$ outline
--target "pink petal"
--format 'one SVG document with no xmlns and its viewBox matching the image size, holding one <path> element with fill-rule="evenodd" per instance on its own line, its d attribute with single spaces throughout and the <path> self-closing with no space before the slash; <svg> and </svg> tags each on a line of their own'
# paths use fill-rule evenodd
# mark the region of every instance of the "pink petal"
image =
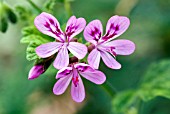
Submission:
<svg viewBox="0 0 170 114">
<path fill-rule="evenodd" d="M 81 72 L 86 72 L 84 71 L 92 72 L 96 70 L 89 65 L 84 63 L 78 63 L 73 66 L 77 69 L 77 70 Z"/>
<path fill-rule="evenodd" d="M 93 71 L 89 70 L 91 71 L 86 70 L 83 72 L 79 71 L 81 72 L 79 72 L 81 76 L 82 76 L 88 80 L 96 84 L 101 84 L 105 82 L 106 78 L 105 74 L 102 72 L 97 70 Z"/>
<path fill-rule="evenodd" d="M 86 22 L 84 18 L 78 18 L 77 20 L 75 16 L 73 16 L 71 17 L 70 18 L 67 23 L 65 32 L 66 32 L 67 37 L 69 38 L 68 41 L 70 41 L 73 37 L 77 35 L 81 32 L 82 32 L 86 25 Z"/>
<path fill-rule="evenodd" d="M 66 77 L 60 78 L 55 84 L 53 88 L 53 93 L 57 95 L 60 95 L 64 93 L 68 86 L 72 78 L 72 76 L 68 76 Z"/>
<path fill-rule="evenodd" d="M 80 77 L 79 75 L 79 81 L 77 86 L 76 87 L 72 81 L 71 90 L 72 99 L 77 102 L 82 102 L 84 100 L 85 96 L 85 91 L 83 83 L 81 78 Z"/>
<path fill-rule="evenodd" d="M 60 28 L 59 22 L 58 21 L 55 17 L 50 14 L 44 12 L 42 13 L 35 18 L 34 23 L 34 24 L 38 30 L 44 34 L 48 35 L 57 39 L 58 40 L 63 42 L 64 40 L 65 42 L 65 37 L 61 29 Z"/>
<path fill-rule="evenodd" d="M 96 69 L 98 69 L 100 61 L 100 53 L 97 49 L 93 49 L 88 56 L 88 64 L 92 67 Z"/>
<path fill-rule="evenodd" d="M 116 61 L 109 53 L 102 51 L 100 51 L 101 56 L 103 61 L 109 68 L 116 69 L 120 69 L 121 68 L 121 64 Z"/>
<path fill-rule="evenodd" d="M 87 40 L 89 42 L 94 43 L 92 44 L 96 45 L 98 40 L 101 38 L 103 30 L 102 26 L 102 22 L 101 24 L 100 20 L 94 20 L 92 21 L 86 26 L 84 30 L 84 34 L 85 40 Z"/>
<path fill-rule="evenodd" d="M 130 24 L 130 20 L 126 17 L 122 16 L 116 16 L 118 15 L 114 16 L 113 16 L 108 20 L 106 28 L 106 33 L 103 37 L 102 39 L 105 40 L 109 41 L 119 36 L 125 32 L 128 28 Z"/>
<path fill-rule="evenodd" d="M 34 66 L 33 66 L 29 72 L 29 74 L 28 79 L 31 80 L 37 78 L 43 73 L 44 73 L 44 66 L 42 65 L 36 65 Z"/>
<path fill-rule="evenodd" d="M 68 51 L 66 47 L 62 47 L 59 51 L 57 56 L 53 64 L 56 69 L 60 69 L 64 67 L 67 67 L 69 63 L 69 58 Z"/>
<path fill-rule="evenodd" d="M 132 41 L 128 40 L 116 40 L 109 42 L 104 45 L 108 46 L 112 46 L 115 47 L 114 52 L 118 55 L 128 55 L 132 54 L 135 50 L 135 45 Z"/>
<path fill-rule="evenodd" d="M 65 67 L 61 69 L 57 72 L 56 79 L 65 77 L 66 76 L 73 74 L 72 73 L 72 69 L 73 71 L 72 67 Z"/>
<path fill-rule="evenodd" d="M 56 53 L 56 51 L 57 53 L 59 49 L 60 49 L 63 44 L 64 43 L 56 42 L 52 42 L 44 44 L 43 44 L 37 47 L 35 51 L 36 51 L 36 54 L 42 58 L 46 58 Z"/>
<path fill-rule="evenodd" d="M 70 42 L 68 48 L 71 53 L 79 59 L 80 59 L 84 58 L 87 53 L 87 47 L 83 44 L 76 42 Z"/>
</svg>

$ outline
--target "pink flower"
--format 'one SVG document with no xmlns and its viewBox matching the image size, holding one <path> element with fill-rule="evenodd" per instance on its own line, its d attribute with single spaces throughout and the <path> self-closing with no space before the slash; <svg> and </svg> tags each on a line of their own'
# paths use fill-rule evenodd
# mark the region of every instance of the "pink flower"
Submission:
<svg viewBox="0 0 170 114">
<path fill-rule="evenodd" d="M 56 39 L 56 42 L 52 42 L 44 44 L 41 45 L 36 48 L 36 54 L 42 58 L 46 58 L 58 52 L 58 54 L 53 64 L 55 68 L 60 69 L 66 66 L 68 66 L 69 62 L 69 57 L 68 50 L 75 56 L 79 59 L 83 59 L 87 52 L 87 47 L 84 45 L 80 43 L 76 42 L 71 42 L 72 39 L 78 34 L 83 31 L 84 27 L 86 26 L 86 22 L 84 18 L 78 18 L 77 20 L 75 16 L 70 17 L 70 18 L 67 23 L 66 28 L 64 33 L 60 28 L 60 27 L 59 23 L 55 17 L 50 14 L 44 12 L 35 18 L 34 23 L 37 29 L 44 34 L 48 35 Z"/>
<path fill-rule="evenodd" d="M 71 87 L 71 91 L 72 99 L 77 102 L 82 102 L 84 100 L 85 96 L 85 91 L 83 83 L 81 78 L 80 75 L 90 81 L 96 84 L 101 84 L 105 82 L 106 78 L 106 76 L 100 71 L 94 69 L 88 65 L 83 63 L 76 63 L 78 64 L 73 64 L 69 67 L 65 67 L 59 70 L 56 76 L 56 79 L 59 79 L 54 86 L 53 90 L 54 94 L 59 95 L 63 94 L 67 88 L 71 80 L 72 82 Z"/>
<path fill-rule="evenodd" d="M 93 44 L 95 48 L 91 51 L 88 57 L 88 64 L 96 69 L 98 69 L 100 61 L 100 56 L 106 65 L 110 68 L 115 69 L 119 69 L 121 68 L 121 64 L 116 61 L 115 59 L 117 55 L 129 55 L 133 53 L 135 49 L 135 44 L 132 42 L 128 40 L 112 40 L 124 33 L 128 28 L 130 24 L 130 22 L 128 18 L 127 17 L 119 16 L 118 17 L 117 15 L 110 18 L 107 23 L 106 30 L 106 34 L 103 36 L 102 37 L 103 29 L 102 25 L 100 21 L 101 20 L 95 20 L 91 22 L 85 27 L 84 34 L 85 39 L 89 42 Z"/>
</svg>

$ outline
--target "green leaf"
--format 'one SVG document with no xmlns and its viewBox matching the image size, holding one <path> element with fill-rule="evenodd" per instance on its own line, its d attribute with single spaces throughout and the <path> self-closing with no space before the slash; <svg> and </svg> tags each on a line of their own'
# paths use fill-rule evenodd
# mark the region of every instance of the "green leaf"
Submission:
<svg viewBox="0 0 170 114">
<path fill-rule="evenodd" d="M 152 99 L 158 96 L 160 96 L 165 97 L 170 99 L 170 60 L 166 60 L 156 63 L 152 64 L 149 68 L 146 74 L 143 79 L 139 90 L 139 94 L 141 98 L 145 101 L 151 100 Z"/>
<path fill-rule="evenodd" d="M 7 19 L 4 17 L 0 17 L 0 31 L 4 33 L 7 31 L 8 27 Z"/>
<path fill-rule="evenodd" d="M 35 60 L 35 59 L 39 59 L 39 58 L 36 53 L 35 50 L 36 47 L 38 46 L 40 45 L 38 45 L 34 42 L 33 42 L 29 44 L 27 48 L 26 53 L 27 54 L 26 57 L 28 61 Z"/>
<path fill-rule="evenodd" d="M 52 11 L 56 3 L 56 0 L 49 0 L 45 2 L 44 6 L 47 11 Z"/>
<path fill-rule="evenodd" d="M 30 27 L 25 27 L 22 31 L 23 36 L 21 40 L 20 39 L 20 43 L 24 43 L 29 44 L 27 48 L 26 53 L 27 55 L 26 56 L 27 60 L 32 61 L 30 60 L 40 59 L 37 55 L 35 51 L 36 47 L 42 44 L 48 43 L 49 42 L 53 42 L 54 40 L 55 39 L 48 36 L 42 34 L 33 26 L 28 26 Z"/>
<path fill-rule="evenodd" d="M 117 114 L 137 114 L 138 110 L 136 109 L 140 109 L 140 102 L 143 101 L 147 102 L 159 96 L 163 97 L 168 98 L 170 99 L 170 60 L 163 60 L 163 61 L 152 64 L 148 69 L 145 75 L 144 75 L 140 85 L 137 89 L 132 91 L 131 89 L 130 91 L 128 90 L 124 91 L 116 95 L 116 96 L 113 100 L 113 111 Z"/>
<path fill-rule="evenodd" d="M 8 19 L 9 19 L 11 23 L 15 24 L 17 21 L 17 17 L 15 13 L 10 9 L 8 9 L 7 12 Z"/>
<path fill-rule="evenodd" d="M 22 30 L 22 35 L 24 36 L 33 35 L 31 34 L 37 35 L 41 35 L 41 33 L 37 30 L 35 26 L 27 26 L 29 27 L 24 27 Z"/>
<path fill-rule="evenodd" d="M 36 35 L 32 34 L 34 35 L 30 35 L 23 37 L 20 41 L 20 43 L 26 43 L 30 44 L 28 43 L 33 42 L 37 44 L 41 44 L 46 43 L 52 41 L 50 39 L 44 38 L 39 35 Z"/>
<path fill-rule="evenodd" d="M 136 92 L 137 91 L 131 90 L 126 90 L 128 91 L 121 92 L 117 95 L 116 96 L 113 101 L 113 111 L 117 114 L 138 114 L 138 107 L 137 107 L 140 102 L 140 100 L 137 95 Z"/>
<path fill-rule="evenodd" d="M 32 12 L 26 8 L 22 6 L 19 6 L 19 5 L 15 7 L 15 10 L 18 15 L 18 16 L 21 20 L 25 21 L 29 19 L 30 19 L 30 16 L 32 19 Z"/>
</svg>

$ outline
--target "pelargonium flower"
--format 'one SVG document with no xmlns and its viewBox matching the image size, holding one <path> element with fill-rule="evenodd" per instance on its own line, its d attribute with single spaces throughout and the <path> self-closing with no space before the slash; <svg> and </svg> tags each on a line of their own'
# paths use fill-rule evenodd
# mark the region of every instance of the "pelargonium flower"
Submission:
<svg viewBox="0 0 170 114">
<path fill-rule="evenodd" d="M 96 84 L 101 84 L 105 82 L 106 78 L 106 76 L 100 71 L 94 69 L 87 64 L 81 63 L 73 63 L 75 64 L 71 64 L 69 67 L 65 67 L 59 70 L 56 76 L 56 79 L 59 79 L 54 86 L 53 90 L 54 94 L 59 95 L 63 94 L 67 88 L 71 80 L 72 84 L 71 85 L 71 91 L 72 99 L 77 102 L 82 102 L 84 100 L 85 96 L 85 91 L 83 83 L 81 78 L 80 75 L 90 81 Z"/>
<path fill-rule="evenodd" d="M 94 20 L 88 24 L 85 28 L 84 32 L 84 36 L 86 40 L 94 45 L 94 48 L 90 53 L 88 57 L 88 64 L 96 69 L 98 69 L 100 61 L 100 56 L 105 64 L 110 68 L 115 69 L 119 69 L 121 68 L 121 64 L 115 60 L 116 56 L 119 55 L 129 55 L 133 53 L 135 49 L 135 44 L 131 41 L 123 39 L 121 40 L 112 40 L 124 33 L 128 28 L 130 24 L 130 22 L 128 18 L 123 16 L 119 16 L 115 15 L 117 16 L 113 16 L 108 20 L 106 28 L 106 32 L 105 35 L 102 36 L 103 30 L 102 24 L 101 24 L 100 20 Z"/>
<path fill-rule="evenodd" d="M 68 66 L 69 62 L 69 57 L 68 50 L 75 56 L 79 59 L 83 59 L 87 52 L 87 47 L 84 45 L 80 43 L 76 42 L 72 42 L 72 39 L 82 31 L 86 25 L 86 22 L 84 18 L 77 18 L 74 16 L 70 17 L 66 25 L 65 32 L 64 32 L 60 29 L 60 25 L 58 21 L 55 17 L 50 14 L 44 12 L 35 18 L 34 23 L 37 29 L 44 34 L 48 35 L 56 39 L 56 42 L 52 42 L 44 44 L 41 45 L 36 48 L 36 54 L 42 58 L 46 58 L 49 57 L 54 54 L 58 52 L 58 54 L 53 64 L 55 68 L 60 69 L 66 66 Z"/>
</svg>

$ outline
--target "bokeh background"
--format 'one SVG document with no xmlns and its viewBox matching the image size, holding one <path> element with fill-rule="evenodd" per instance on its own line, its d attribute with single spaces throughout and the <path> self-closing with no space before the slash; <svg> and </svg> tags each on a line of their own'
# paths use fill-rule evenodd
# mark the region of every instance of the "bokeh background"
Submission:
<svg viewBox="0 0 170 114">
<path fill-rule="evenodd" d="M 37 79 L 33 80 L 28 80 L 28 73 L 33 64 L 33 61 L 26 61 L 26 44 L 19 44 L 22 37 L 21 32 L 22 28 L 28 25 L 22 20 L 18 19 L 18 23 L 14 24 L 9 23 L 8 29 L 6 33 L 0 33 L 0 114 L 170 114 L 170 89 L 170 13 L 170 0 L 77 0 L 70 2 L 73 14 L 79 17 L 84 17 L 89 22 L 95 19 L 101 19 L 104 29 L 109 18 L 114 15 L 123 15 L 129 17 L 131 21 L 131 24 L 129 28 L 124 34 L 119 37 L 119 39 L 128 39 L 132 41 L 136 44 L 136 52 L 129 56 L 118 56 L 117 59 L 123 66 L 120 70 L 113 70 L 109 69 L 101 62 L 100 69 L 107 75 L 107 79 L 111 87 L 116 92 L 115 96 L 110 95 L 107 90 L 106 90 L 101 86 L 96 85 L 84 80 L 86 91 L 86 100 L 82 103 L 76 103 L 71 99 L 70 92 L 70 87 L 66 92 L 66 93 L 60 96 L 55 96 L 52 91 L 53 86 L 56 81 L 55 76 L 57 72 L 52 66 L 41 76 Z M 66 14 L 62 0 L 57 0 L 52 12 L 62 25 L 68 18 Z M 38 14 L 32 6 L 25 0 L 5 0 L 13 10 L 18 5 L 28 9 L 36 16 Z M 34 2 L 38 7 L 42 8 L 43 3 L 48 1 L 46 0 L 34 0 Z"/>
</svg>

